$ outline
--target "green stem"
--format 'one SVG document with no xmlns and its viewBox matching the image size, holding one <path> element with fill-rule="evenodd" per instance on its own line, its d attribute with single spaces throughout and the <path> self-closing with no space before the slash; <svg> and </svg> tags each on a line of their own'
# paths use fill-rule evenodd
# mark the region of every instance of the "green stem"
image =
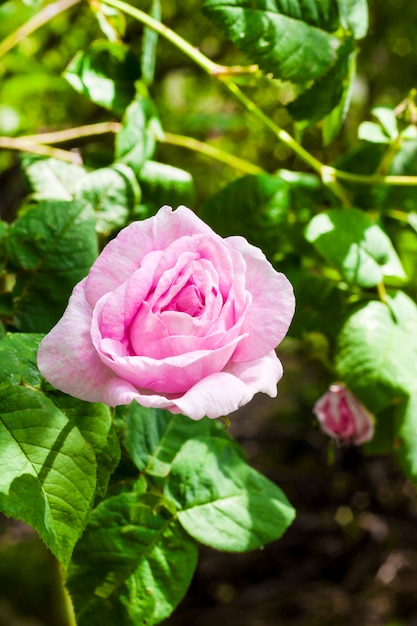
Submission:
<svg viewBox="0 0 417 626">
<path fill-rule="evenodd" d="M 221 74 L 228 70 L 224 67 L 213 62 L 204 55 L 196 48 L 190 44 L 180 36 L 163 24 L 149 15 L 142 11 L 121 0 L 104 0 L 104 4 L 120 10 L 141 22 L 162 36 L 173 44 L 179 49 L 192 59 L 209 74 Z"/>
<path fill-rule="evenodd" d="M 54 588 L 54 596 L 55 618 L 58 626 L 77 626 L 73 604 L 70 596 L 65 584 L 65 574 L 62 566 L 56 558 L 51 556 L 53 560 Z"/>
<path fill-rule="evenodd" d="M 209 144 L 200 141 L 193 138 L 169 133 L 164 133 L 163 138 L 159 139 L 161 142 L 186 148 L 203 154 L 213 158 L 247 174 L 260 174 L 265 171 L 260 167 Z"/>
<path fill-rule="evenodd" d="M 271 130 L 279 140 L 290 148 L 297 156 L 318 173 L 325 184 L 332 185 L 333 190 L 346 207 L 349 201 L 343 188 L 337 184 L 338 180 L 370 185 L 406 185 L 413 186 L 417 185 L 417 176 L 384 176 L 380 174 L 362 175 L 342 171 L 324 164 L 312 155 L 288 133 L 269 118 L 243 93 L 232 79 L 231 75 L 237 72 L 250 72 L 257 71 L 257 66 L 241 67 L 228 67 L 216 64 L 209 59 L 197 49 L 169 28 L 145 13 L 121 0 L 103 0 L 104 4 L 114 7 L 138 20 L 168 40 L 196 63 L 209 74 L 218 78 L 225 86 L 241 103 L 249 111 Z"/>
<path fill-rule="evenodd" d="M 82 0 L 59 0 L 56 2 L 48 5 L 41 11 L 32 18 L 30 19 L 22 26 L 3 40 L 0 44 L 0 58 L 21 41 L 56 16 L 81 1 Z"/>
<path fill-rule="evenodd" d="M 209 74 L 218 78 L 230 92 L 234 94 L 244 106 L 271 130 L 280 140 L 291 148 L 299 157 L 316 171 L 321 174 L 322 164 L 298 143 L 295 139 L 266 116 L 239 88 L 230 78 L 231 74 L 236 73 L 236 68 L 230 68 L 214 63 L 197 49 L 169 28 L 145 13 L 121 0 L 103 0 L 105 4 L 113 7 L 135 18 L 157 32 L 183 52 Z M 237 67 L 243 70 L 253 71 L 254 66 L 247 68 Z"/>
<path fill-rule="evenodd" d="M 14 138 L 8 137 L 0 137 L 0 148 L 21 151 L 59 159 L 79 165 L 82 165 L 82 157 L 77 153 L 51 147 L 46 145 L 38 144 L 24 137 L 18 137 Z"/>
<path fill-rule="evenodd" d="M 115 133 L 119 132 L 122 126 L 119 122 L 109 121 L 111 122 L 106 122 L 81 126 L 63 130 L 37 134 L 33 135 L 28 135 L 21 138 L 38 144 L 59 143 L 75 140 L 74 139 L 109 133 Z"/>
</svg>

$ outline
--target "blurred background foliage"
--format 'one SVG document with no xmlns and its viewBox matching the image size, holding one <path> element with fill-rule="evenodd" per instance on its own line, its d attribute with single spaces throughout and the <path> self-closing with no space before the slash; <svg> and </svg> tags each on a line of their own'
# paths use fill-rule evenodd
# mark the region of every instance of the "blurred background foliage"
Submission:
<svg viewBox="0 0 417 626">
<path fill-rule="evenodd" d="M 414 488 L 401 475 L 391 458 L 365 458 L 360 450 L 333 447 L 319 431 L 309 411 L 325 378 L 318 361 L 306 361 L 306 357 L 324 349 L 311 339 L 310 353 L 299 354 L 298 345 L 288 340 L 282 350 L 286 375 L 280 386 L 278 417 L 275 401 L 261 400 L 232 420 L 232 432 L 245 448 L 252 464 L 278 483 L 299 512 L 297 520 L 280 542 L 250 555 L 221 555 L 204 548 L 198 571 L 187 598 L 169 622 L 172 626 L 204 625 L 216 621 L 242 626 L 415 626 L 417 622 L 417 511 Z M 59 15 L 0 58 L 0 135 L 13 136 L 38 133 L 119 118 L 76 92 L 61 75 L 77 52 L 93 40 L 104 38 L 97 20 L 88 5 L 82 3 Z M 171 44 L 160 39 L 155 81 L 150 88 L 165 131 L 192 136 L 258 164 L 269 173 L 281 168 L 305 171 L 307 167 L 225 92 L 220 84 L 208 77 Z M 322 161 L 330 163 L 358 144 L 357 130 L 375 105 L 397 106 L 417 84 L 417 3 L 402 0 L 370 1 L 370 31 L 362 42 L 350 113 L 339 138 L 323 151 L 318 128 L 305 131 L 304 146 Z M 1 520 L 0 525 L 0 626 L 60 626 L 60 608 L 55 599 L 56 565 L 31 531 L 18 523 Z M 229 65 L 247 62 L 200 12 L 202 3 L 196 0 L 162 0 L 162 20 L 212 59 Z M 208 197 L 241 174 L 229 166 L 179 147 L 158 143 L 155 159 L 191 172 L 197 188 L 194 207 L 197 211 Z M 0 153 L 0 210 L 2 217 L 10 217 L 27 192 L 19 170 L 19 155 L 3 149 Z M 285 105 L 294 95 L 288 85 L 275 82 L 251 84 L 246 85 L 261 108 L 282 127 L 294 132 Z M 0 41 L 39 11 L 38 1 L 9 0 L 0 4 Z M 87 166 L 102 166 L 112 163 L 114 143 L 112 134 L 86 139 L 83 155 Z M 127 19 L 125 39 L 139 57 L 143 27 L 137 22 Z M 146 12 L 151 3 L 138 1 L 138 6 Z"/>
</svg>

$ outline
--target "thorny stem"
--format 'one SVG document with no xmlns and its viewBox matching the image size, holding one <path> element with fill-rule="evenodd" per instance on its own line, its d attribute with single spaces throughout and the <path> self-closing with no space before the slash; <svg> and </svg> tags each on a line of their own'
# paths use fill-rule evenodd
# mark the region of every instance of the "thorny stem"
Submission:
<svg viewBox="0 0 417 626">
<path fill-rule="evenodd" d="M 48 5 L 41 11 L 32 18 L 30 19 L 22 26 L 3 40 L 0 44 L 0 58 L 21 41 L 56 16 L 81 1 L 82 0 L 59 0 L 56 2 Z"/>
</svg>

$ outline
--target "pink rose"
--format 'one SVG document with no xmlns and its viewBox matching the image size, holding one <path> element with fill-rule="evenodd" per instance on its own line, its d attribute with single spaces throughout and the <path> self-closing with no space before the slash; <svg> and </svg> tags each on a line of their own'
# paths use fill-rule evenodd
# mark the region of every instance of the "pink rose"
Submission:
<svg viewBox="0 0 417 626">
<path fill-rule="evenodd" d="M 314 406 L 313 411 L 318 419 L 323 431 L 332 437 L 340 440 L 348 444 L 359 445 L 371 439 L 374 433 L 374 420 L 372 415 L 358 399 L 342 384 L 333 384 L 325 394 L 318 400 Z"/>
<path fill-rule="evenodd" d="M 128 404 L 135 400 L 143 406 L 165 409 L 199 419 L 205 415 L 214 418 L 227 414 L 250 401 L 255 393 L 262 391 L 275 398 L 277 381 L 282 377 L 282 366 L 273 350 L 286 334 L 294 312 L 294 298 L 291 285 L 283 274 L 276 272 L 260 250 L 241 237 L 221 238 L 185 206 L 174 210 L 164 205 L 154 217 L 131 224 L 106 246 L 85 278 L 74 289 L 63 317 L 42 341 L 38 352 L 38 366 L 44 377 L 59 390 L 87 401 L 105 403 L 110 406 Z"/>
</svg>

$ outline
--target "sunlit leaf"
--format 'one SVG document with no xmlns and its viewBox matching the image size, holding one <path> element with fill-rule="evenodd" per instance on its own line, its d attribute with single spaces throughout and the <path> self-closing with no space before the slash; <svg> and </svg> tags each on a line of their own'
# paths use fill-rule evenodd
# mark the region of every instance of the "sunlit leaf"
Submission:
<svg viewBox="0 0 417 626">
<path fill-rule="evenodd" d="M 233 552 L 241 552 L 259 547 L 278 538 L 282 535 L 294 518 L 294 510 L 280 489 L 273 483 L 250 467 L 227 441 L 223 439 L 200 438 L 186 442 L 174 460 L 165 488 L 164 493 L 175 502 L 178 509 L 178 519 L 187 532 L 197 540 L 217 549 Z"/>
</svg>

